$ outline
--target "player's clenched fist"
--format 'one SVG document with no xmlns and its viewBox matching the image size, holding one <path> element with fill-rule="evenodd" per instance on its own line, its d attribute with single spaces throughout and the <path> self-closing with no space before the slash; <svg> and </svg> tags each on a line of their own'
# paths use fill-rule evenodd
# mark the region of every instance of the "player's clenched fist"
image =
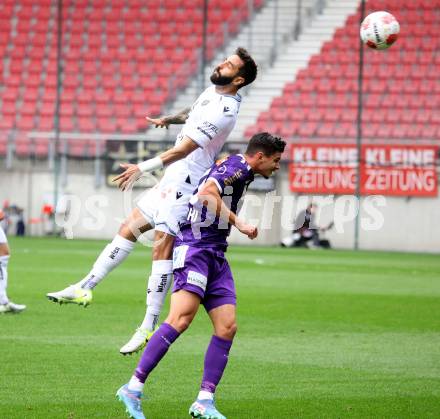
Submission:
<svg viewBox="0 0 440 419">
<path fill-rule="evenodd" d="M 252 240 L 256 238 L 258 234 L 258 230 L 257 227 L 240 221 L 236 224 L 237 229 L 242 233 L 248 236 L 248 238 Z"/>
</svg>

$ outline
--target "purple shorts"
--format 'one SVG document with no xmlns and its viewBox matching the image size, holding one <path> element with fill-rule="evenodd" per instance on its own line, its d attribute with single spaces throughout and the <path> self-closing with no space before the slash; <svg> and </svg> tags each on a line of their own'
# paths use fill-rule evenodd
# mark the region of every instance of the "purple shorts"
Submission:
<svg viewBox="0 0 440 419">
<path fill-rule="evenodd" d="M 198 248 L 185 245 L 181 245 L 174 248 L 173 259 L 173 266 L 174 280 L 173 293 L 179 290 L 185 290 L 199 295 L 207 312 L 222 305 L 229 304 L 236 305 L 236 295 L 233 277 L 228 263 L 222 251 L 206 248 Z"/>
</svg>

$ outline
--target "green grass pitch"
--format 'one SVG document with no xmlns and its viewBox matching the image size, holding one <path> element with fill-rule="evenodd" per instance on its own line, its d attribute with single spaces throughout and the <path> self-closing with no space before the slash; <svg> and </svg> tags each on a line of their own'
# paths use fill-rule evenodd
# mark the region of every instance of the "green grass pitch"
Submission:
<svg viewBox="0 0 440 419">
<path fill-rule="evenodd" d="M 313 251 L 275 248 L 233 247 L 227 253 L 235 276 L 238 295 L 238 332 L 224 377 L 217 391 L 218 408 L 230 419 L 253 418 L 417 418 L 440 417 L 440 259 L 439 255 L 337 251 Z M 117 352 L 131 335 L 144 313 L 146 279 L 150 265 L 150 250 L 139 246 L 122 266 L 111 274 L 95 291 L 93 304 L 87 309 L 73 305 L 60 306 L 46 300 L 45 293 L 58 290 L 79 279 L 86 273 L 106 242 L 56 239 L 24 239 L 10 238 L 12 254 L 9 266 L 9 295 L 13 301 L 28 304 L 28 310 L 19 316 L 5 315 L 0 317 L 0 418 L 122 418 L 126 415 L 114 395 L 118 387 L 129 379 L 140 356 L 123 357 Z M 174 345 L 147 382 L 144 409 L 148 419 L 186 418 L 190 405 L 197 394 L 202 372 L 204 353 L 211 335 L 210 322 L 202 309 L 190 328 Z"/>
</svg>

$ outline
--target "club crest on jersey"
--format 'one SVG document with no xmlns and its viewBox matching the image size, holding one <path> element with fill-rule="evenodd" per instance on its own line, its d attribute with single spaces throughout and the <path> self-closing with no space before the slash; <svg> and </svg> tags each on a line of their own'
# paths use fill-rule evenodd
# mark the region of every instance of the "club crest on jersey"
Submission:
<svg viewBox="0 0 440 419">
<path fill-rule="evenodd" d="M 226 166 L 223 165 L 217 169 L 217 173 L 222 174 L 224 174 L 225 173 L 227 169 Z"/>
<path fill-rule="evenodd" d="M 202 126 L 197 127 L 198 130 L 204 134 L 211 140 L 213 136 L 217 134 L 219 129 L 217 126 L 207 121 L 204 122 L 200 125 Z"/>
</svg>

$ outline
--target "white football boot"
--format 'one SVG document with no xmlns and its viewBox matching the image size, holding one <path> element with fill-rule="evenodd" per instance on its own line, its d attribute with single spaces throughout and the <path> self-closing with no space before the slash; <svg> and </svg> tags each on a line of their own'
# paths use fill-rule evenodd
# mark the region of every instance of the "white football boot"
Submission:
<svg viewBox="0 0 440 419">
<path fill-rule="evenodd" d="M 72 303 L 80 305 L 87 306 L 92 303 L 92 291 L 89 289 L 84 289 L 79 287 L 75 285 L 72 285 L 60 291 L 46 294 L 47 298 L 51 301 L 61 304 L 66 303 Z"/>
<path fill-rule="evenodd" d="M 131 338 L 125 345 L 120 348 L 120 353 L 123 355 L 129 355 L 137 352 L 147 345 L 145 344 L 150 340 L 152 336 L 158 328 L 157 325 L 153 332 L 146 329 L 137 328 L 136 331 Z"/>
<path fill-rule="evenodd" d="M 26 305 L 17 304 L 10 301 L 8 303 L 4 304 L 0 304 L 0 314 L 10 313 L 14 314 L 18 314 L 26 309 Z"/>
</svg>

